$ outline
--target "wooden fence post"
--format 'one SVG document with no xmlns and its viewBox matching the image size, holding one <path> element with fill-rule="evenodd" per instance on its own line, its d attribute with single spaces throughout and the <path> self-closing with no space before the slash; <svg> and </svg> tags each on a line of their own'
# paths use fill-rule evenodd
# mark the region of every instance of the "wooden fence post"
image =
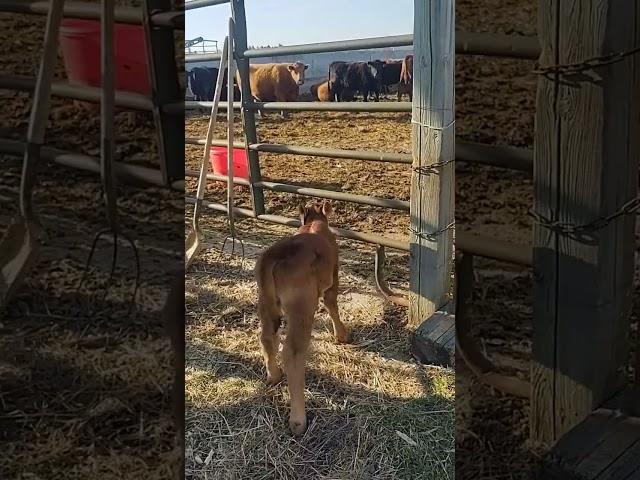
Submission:
<svg viewBox="0 0 640 480">
<path fill-rule="evenodd" d="M 413 74 L 412 138 L 413 168 L 411 184 L 410 219 L 410 249 L 411 259 L 409 323 L 415 327 L 422 324 L 414 338 L 413 350 L 422 361 L 433 363 L 443 355 L 452 361 L 455 329 L 453 316 L 441 311 L 448 303 L 452 282 L 454 215 L 454 189 L 455 131 L 454 126 L 455 0 L 428 1 L 414 0 L 414 51 Z M 420 351 L 430 353 L 420 355 Z"/>
<path fill-rule="evenodd" d="M 553 443 L 623 385 L 623 371 L 628 359 L 629 317 L 633 284 L 635 216 L 621 215 L 597 228 L 588 228 L 572 232 L 563 226 L 550 224 L 584 225 L 617 212 L 637 194 L 639 125 L 638 120 L 638 56 L 629 55 L 612 64 L 559 69 L 550 66 L 582 63 L 588 59 L 630 50 L 638 45 L 638 2 L 620 2 L 612 0 L 539 0 L 539 34 L 542 49 L 537 101 L 534 173 L 536 224 L 534 230 L 534 318 L 530 431 L 532 440 L 548 444 Z"/>
</svg>

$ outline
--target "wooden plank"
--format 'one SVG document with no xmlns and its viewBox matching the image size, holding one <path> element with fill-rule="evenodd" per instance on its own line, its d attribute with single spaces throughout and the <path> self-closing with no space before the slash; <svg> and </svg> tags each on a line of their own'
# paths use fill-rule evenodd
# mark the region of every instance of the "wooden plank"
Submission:
<svg viewBox="0 0 640 480">
<path fill-rule="evenodd" d="M 431 365 L 438 365 L 447 367 L 451 367 L 455 366 L 455 316 L 446 312 L 438 311 L 420 325 L 412 336 L 411 343 L 411 352 L 420 362 Z"/>
<path fill-rule="evenodd" d="M 598 409 L 566 434 L 560 440 L 543 460 L 540 471 L 536 472 L 535 478 L 546 479 L 558 479 L 573 478 L 585 480 L 619 480 L 627 478 L 640 467 L 640 457 L 637 452 L 640 445 L 640 419 L 636 417 L 629 417 L 608 409 Z"/>
<path fill-rule="evenodd" d="M 621 455 L 603 472 L 597 477 L 597 480 L 640 480 L 640 442 L 637 441 Z"/>
<path fill-rule="evenodd" d="M 576 465 L 586 457 L 603 439 L 607 431 L 609 426 L 616 416 L 614 412 L 600 409 L 594 412 L 571 430 L 560 439 L 553 448 L 552 455 L 562 459 L 562 463 Z"/>
<path fill-rule="evenodd" d="M 415 328 L 447 303 L 450 288 L 453 257 L 453 228 L 445 228 L 453 223 L 454 213 L 454 97 L 454 73 L 455 53 L 454 30 L 454 0 L 445 0 L 434 2 L 415 0 L 414 17 L 414 54 L 412 122 L 413 162 L 410 209 L 411 216 L 410 253 L 411 258 L 409 323 Z M 435 172 L 416 173 L 417 167 L 426 167 L 443 162 L 451 162 L 435 168 Z M 439 232 L 432 238 L 428 235 Z"/>
<path fill-rule="evenodd" d="M 591 452 L 577 465 L 576 472 L 581 475 L 586 476 L 590 475 L 596 478 L 612 466 L 616 460 L 640 440 L 640 419 L 636 419 L 629 417 L 620 416 L 611 421 L 607 432 L 605 436 L 595 449 Z M 636 463 L 640 464 L 640 457 L 636 459 Z"/>
<path fill-rule="evenodd" d="M 570 235 L 537 223 L 534 229 L 534 320 L 530 432 L 534 441 L 552 443 L 584 418 L 621 386 L 628 348 L 628 317 L 633 280 L 634 218 L 624 215 L 599 230 L 582 235 Z M 541 77 L 538 87 L 534 170 L 535 210 L 548 219 L 580 225 L 611 214 L 636 195 L 637 159 L 633 157 L 635 138 L 640 134 L 629 100 L 639 87 L 634 70 L 635 59 L 630 57 L 623 61 L 580 73 L 554 73 Z M 542 49 L 541 65 L 576 63 L 586 59 L 633 48 L 638 23 L 635 2 L 619 2 L 596 0 L 539 0 L 539 36 Z"/>
</svg>

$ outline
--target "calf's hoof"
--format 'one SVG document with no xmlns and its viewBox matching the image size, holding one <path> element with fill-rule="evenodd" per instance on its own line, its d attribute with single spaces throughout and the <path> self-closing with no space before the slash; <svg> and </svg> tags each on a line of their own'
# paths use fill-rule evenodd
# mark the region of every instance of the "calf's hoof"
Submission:
<svg viewBox="0 0 640 480">
<path fill-rule="evenodd" d="M 294 437 L 300 437 L 306 432 L 307 428 L 307 421 L 306 415 L 299 419 L 290 418 L 289 423 L 289 427 L 291 432 Z"/>
<path fill-rule="evenodd" d="M 267 374 L 267 380 L 266 382 L 267 386 L 273 386 L 277 384 L 281 381 L 283 374 L 282 375 L 282 371 L 279 367 L 272 375 L 268 373 Z"/>
</svg>

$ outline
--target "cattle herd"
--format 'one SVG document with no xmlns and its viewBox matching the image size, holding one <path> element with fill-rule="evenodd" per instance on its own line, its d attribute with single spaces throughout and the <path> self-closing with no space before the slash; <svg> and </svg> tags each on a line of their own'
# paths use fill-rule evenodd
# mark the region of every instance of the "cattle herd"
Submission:
<svg viewBox="0 0 640 480">
<path fill-rule="evenodd" d="M 316 101 L 330 102 L 354 101 L 357 94 L 366 102 L 371 98 L 375 101 L 379 100 L 380 94 L 389 93 L 389 87 L 395 86 L 397 90 L 397 98 L 399 102 L 406 93 L 412 101 L 413 55 L 408 55 L 402 60 L 377 60 L 366 62 L 354 62 L 334 61 L 329 66 L 327 79 L 311 86 L 310 90 Z M 259 102 L 288 102 L 297 101 L 299 96 L 299 87 L 305 83 L 305 72 L 309 66 L 300 62 L 286 63 L 254 64 L 250 66 L 250 87 L 253 98 Z M 214 67 L 196 67 L 187 72 L 186 95 L 198 101 L 213 101 L 214 90 L 218 69 Z M 241 91 L 239 87 L 239 77 L 236 76 L 234 84 L 234 101 L 240 101 Z M 225 75 L 224 86 L 220 100 L 227 100 L 226 90 L 227 76 Z"/>
</svg>

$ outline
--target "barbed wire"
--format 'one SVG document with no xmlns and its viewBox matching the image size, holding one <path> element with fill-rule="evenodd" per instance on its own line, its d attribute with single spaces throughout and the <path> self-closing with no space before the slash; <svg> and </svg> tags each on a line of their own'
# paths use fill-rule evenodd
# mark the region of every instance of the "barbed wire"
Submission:
<svg viewBox="0 0 640 480">
<path fill-rule="evenodd" d="M 640 47 L 636 47 L 629 50 L 594 57 L 578 62 L 566 64 L 561 64 L 545 66 L 541 66 L 538 64 L 532 73 L 537 74 L 544 75 L 556 73 L 573 74 L 580 73 L 588 70 L 592 70 L 596 68 L 613 64 L 619 62 L 628 57 L 636 54 L 640 51 Z"/>
<path fill-rule="evenodd" d="M 441 229 L 437 230 L 433 232 L 426 232 L 418 231 L 412 228 L 409 229 L 414 235 L 420 238 L 425 239 L 429 241 L 436 241 L 438 236 L 454 228 L 455 224 L 454 220 L 445 227 Z"/>
<path fill-rule="evenodd" d="M 539 225 L 559 233 L 568 234 L 581 234 L 600 230 L 608 225 L 614 220 L 624 215 L 637 215 L 640 210 L 640 195 L 630 200 L 624 204 L 615 212 L 607 216 L 598 218 L 590 222 L 582 224 L 573 224 L 566 222 L 561 222 L 557 220 L 552 220 L 537 212 L 530 210 L 529 214 Z"/>
<path fill-rule="evenodd" d="M 412 170 L 416 172 L 419 175 L 428 175 L 438 173 L 438 169 L 446 165 L 455 161 L 455 157 L 451 159 L 433 163 L 428 165 L 423 165 L 415 167 L 412 167 Z"/>
</svg>

